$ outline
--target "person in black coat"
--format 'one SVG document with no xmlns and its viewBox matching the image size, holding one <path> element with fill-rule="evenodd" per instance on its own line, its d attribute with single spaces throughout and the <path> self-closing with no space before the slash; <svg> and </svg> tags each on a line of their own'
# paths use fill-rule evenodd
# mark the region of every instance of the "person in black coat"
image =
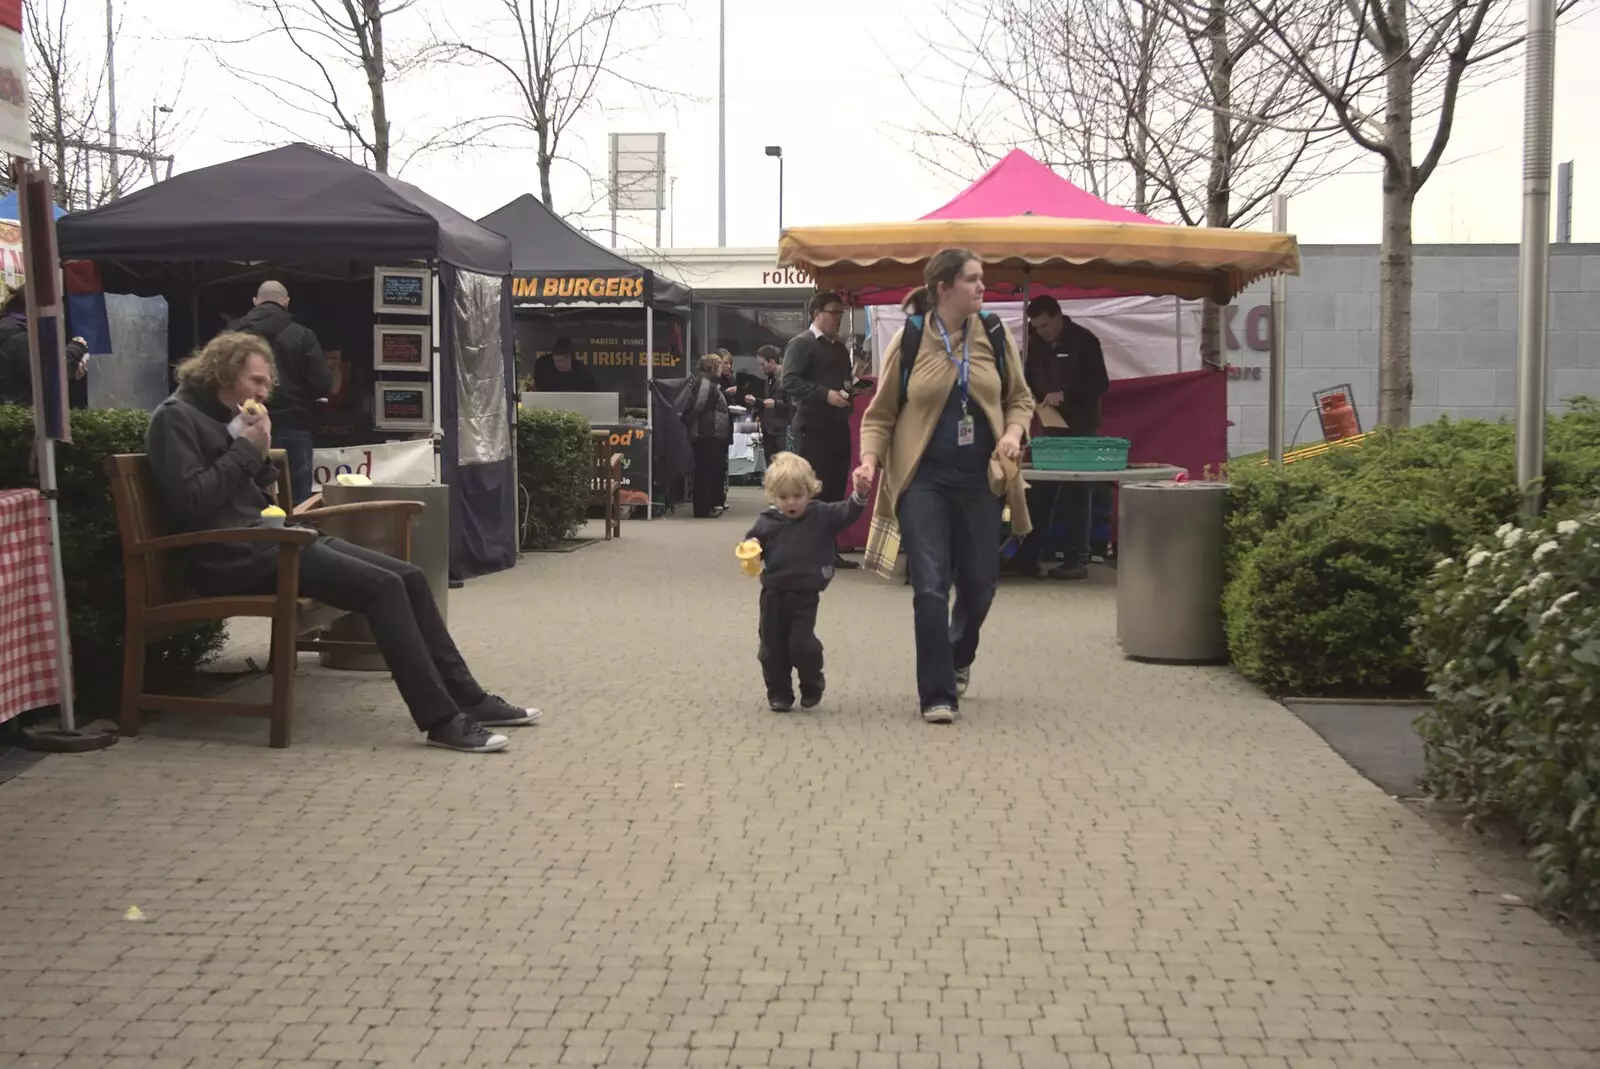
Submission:
<svg viewBox="0 0 1600 1069">
<path fill-rule="evenodd" d="M 298 505 L 311 495 L 313 483 L 314 420 L 319 403 L 325 403 L 332 388 L 332 374 L 317 335 L 289 313 L 290 294 L 281 282 L 267 280 L 259 286 L 252 310 L 229 326 L 230 331 L 249 333 L 266 339 L 274 352 L 279 381 L 267 403 L 273 426 L 272 446 L 287 451 L 293 498 Z"/>
<path fill-rule="evenodd" d="M 31 407 L 33 403 L 32 356 L 30 348 L 25 289 L 19 286 L 7 299 L 0 311 L 0 403 Z M 87 408 L 88 347 L 83 338 L 73 337 L 66 345 L 69 407 Z"/>
<path fill-rule="evenodd" d="M 782 379 L 782 353 L 775 345 L 765 345 L 758 349 L 757 356 L 765 376 L 760 395 L 751 394 L 745 398 L 747 403 L 760 421 L 764 457 L 768 466 L 779 453 L 788 451 L 788 439 L 792 410 Z"/>
<path fill-rule="evenodd" d="M 728 444 L 731 433 L 731 419 L 726 398 L 720 382 L 722 360 L 720 355 L 713 354 L 702 357 L 684 418 L 690 436 L 695 459 L 693 497 L 693 516 L 703 518 L 718 515 L 725 506 L 725 487 L 728 470 Z"/>
</svg>

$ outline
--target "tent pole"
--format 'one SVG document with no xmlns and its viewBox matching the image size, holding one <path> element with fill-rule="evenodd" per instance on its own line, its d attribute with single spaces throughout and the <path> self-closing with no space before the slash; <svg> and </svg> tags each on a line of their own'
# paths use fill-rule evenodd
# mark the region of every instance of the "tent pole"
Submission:
<svg viewBox="0 0 1600 1069">
<path fill-rule="evenodd" d="M 1182 302 L 1181 298 L 1174 296 L 1174 311 L 1176 372 L 1181 374 L 1184 370 L 1184 348 Z"/>
<path fill-rule="evenodd" d="M 1271 345 L 1269 357 L 1268 436 L 1268 457 L 1271 464 L 1281 467 L 1284 461 L 1286 346 L 1286 313 L 1287 277 L 1280 272 L 1275 272 L 1270 282 L 1271 331 Z M 1272 220 L 1274 233 L 1288 233 L 1288 197 L 1280 193 L 1272 197 Z"/>
<path fill-rule="evenodd" d="M 442 458 L 443 442 L 441 402 L 442 396 L 441 376 L 442 354 L 442 310 L 440 302 L 441 293 L 437 261 L 428 261 L 432 280 L 432 309 L 431 324 L 433 356 L 431 374 L 433 421 L 431 436 L 435 444 L 435 477 L 437 482 L 443 483 Z"/>
<path fill-rule="evenodd" d="M 645 295 L 644 310 L 646 321 L 647 397 L 647 408 L 646 431 L 647 453 L 646 518 L 652 518 L 654 497 L 653 464 L 653 403 L 654 351 L 653 307 L 651 297 L 652 286 L 647 282 Z"/>
</svg>

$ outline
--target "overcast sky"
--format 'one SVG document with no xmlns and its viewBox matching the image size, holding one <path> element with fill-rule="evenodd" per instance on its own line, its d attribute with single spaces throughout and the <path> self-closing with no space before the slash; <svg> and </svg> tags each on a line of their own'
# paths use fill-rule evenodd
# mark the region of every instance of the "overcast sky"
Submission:
<svg viewBox="0 0 1600 1069">
<path fill-rule="evenodd" d="M 906 145 L 921 108 L 896 71 L 918 61 L 920 31 L 937 5 L 927 0 L 727 0 L 728 245 L 774 245 L 777 226 L 777 165 L 763 154 L 765 144 L 783 145 L 786 168 L 785 221 L 792 224 L 913 219 L 945 202 L 967 183 L 920 162 Z M 151 102 L 175 104 L 178 127 L 172 142 L 180 171 L 205 166 L 289 139 L 254 116 L 274 117 L 309 139 L 329 137 L 325 128 L 218 69 L 204 48 L 185 38 L 243 34 L 254 24 L 229 0 L 117 0 L 124 27 L 117 66 L 120 126 L 147 116 Z M 669 104 L 654 104 L 627 87 L 611 87 L 597 110 L 582 121 L 570 150 L 602 172 L 608 132 L 664 131 L 677 200 L 664 225 L 663 242 L 681 247 L 715 245 L 717 236 L 717 1 L 684 0 L 681 13 L 668 19 L 658 40 L 653 25 L 635 23 L 625 32 L 645 49 L 636 71 L 681 95 Z M 1448 156 L 1417 204 L 1415 238 L 1420 242 L 1516 242 L 1520 224 L 1522 78 L 1516 70 L 1498 83 L 1475 90 L 1460 106 Z M 1575 239 L 1600 242 L 1600 144 L 1592 112 L 1600 93 L 1600 19 L 1588 17 L 1563 26 L 1557 41 L 1555 159 L 1576 161 Z M 531 150 L 480 145 L 461 155 L 426 155 L 410 163 L 401 176 L 475 218 L 538 186 Z M 510 111 L 515 107 L 491 73 L 451 68 L 393 88 L 390 108 L 403 146 L 474 117 Z M 1360 156 L 1347 171 L 1291 203 L 1291 228 L 1303 243 L 1377 242 L 1381 190 L 1374 158 Z M 262 44 L 231 49 L 241 62 L 294 78 L 310 75 L 283 47 Z M 97 47 L 103 31 L 98 1 L 70 0 L 84 52 Z M 451 0 L 452 22 L 463 31 L 493 16 L 502 0 Z M 567 212 L 590 201 L 583 176 L 571 166 L 561 174 L 554 199 Z M 653 242 L 654 217 L 623 219 L 623 244 Z M 419 26 L 390 29 L 415 38 Z"/>
</svg>

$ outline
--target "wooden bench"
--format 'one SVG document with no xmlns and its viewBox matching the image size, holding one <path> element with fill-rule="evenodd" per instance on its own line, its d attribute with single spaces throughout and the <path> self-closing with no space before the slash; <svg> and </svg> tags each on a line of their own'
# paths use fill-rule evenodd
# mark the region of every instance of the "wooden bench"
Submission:
<svg viewBox="0 0 1600 1069">
<path fill-rule="evenodd" d="M 347 612 L 298 596 L 300 551 L 318 538 L 313 529 L 252 527 L 174 534 L 161 516 L 144 454 L 110 456 L 106 461 L 123 549 L 126 591 L 125 644 L 119 727 L 123 736 L 138 736 L 141 710 L 208 715 L 262 717 L 270 720 L 270 746 L 283 749 L 290 744 L 293 704 L 293 685 L 297 651 L 352 650 L 370 654 L 376 651 L 371 643 L 337 643 L 317 638 L 318 633 Z M 145 666 L 148 644 L 170 635 L 233 617 L 259 617 L 271 619 L 271 698 L 264 703 L 158 694 L 145 690 Z M 201 598 L 183 581 L 183 552 L 195 547 L 228 543 L 275 543 L 280 549 L 275 593 Z M 385 512 L 394 518 L 392 554 L 409 560 L 412 518 L 425 507 L 418 501 L 381 501 L 322 507 L 319 495 L 292 513 L 295 524 L 319 525 L 355 514 Z M 286 458 L 279 449 L 270 451 L 280 474 L 272 496 L 279 503 L 292 501 Z"/>
<path fill-rule="evenodd" d="M 601 507 L 604 511 L 605 541 L 621 535 L 622 454 L 616 451 L 608 432 L 592 432 L 595 447 L 594 458 L 594 467 L 591 484 L 591 507 Z"/>
</svg>

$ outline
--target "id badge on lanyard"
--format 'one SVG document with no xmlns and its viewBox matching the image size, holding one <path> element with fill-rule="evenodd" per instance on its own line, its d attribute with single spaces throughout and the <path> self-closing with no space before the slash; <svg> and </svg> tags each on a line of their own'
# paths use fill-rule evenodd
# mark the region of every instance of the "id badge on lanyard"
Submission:
<svg viewBox="0 0 1600 1069">
<path fill-rule="evenodd" d="M 958 364 L 958 380 L 961 393 L 961 415 L 957 430 L 957 443 L 959 447 L 971 447 L 975 441 L 975 422 L 969 411 L 970 339 L 969 324 L 964 324 L 962 332 L 963 345 L 961 358 Z M 943 321 L 935 314 L 934 316 L 949 359 L 956 360 L 953 344 Z"/>
</svg>

